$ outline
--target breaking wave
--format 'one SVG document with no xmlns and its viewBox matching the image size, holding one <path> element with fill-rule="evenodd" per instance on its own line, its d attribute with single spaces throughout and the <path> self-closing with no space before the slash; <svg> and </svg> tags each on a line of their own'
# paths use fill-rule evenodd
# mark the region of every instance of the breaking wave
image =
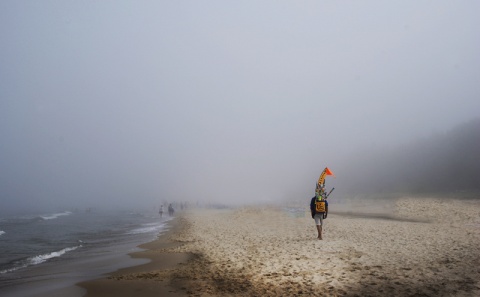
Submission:
<svg viewBox="0 0 480 297">
<path fill-rule="evenodd" d="M 126 233 L 129 234 L 140 234 L 153 232 L 161 230 L 163 226 L 163 224 L 161 225 L 156 224 L 154 225 L 149 225 L 147 224 L 142 227 L 131 230 Z"/>
<path fill-rule="evenodd" d="M 52 258 L 60 257 L 61 256 L 68 252 L 75 250 L 78 248 L 82 247 L 82 245 L 77 246 L 73 247 L 68 247 L 61 250 L 52 252 L 50 253 L 39 255 L 27 258 L 27 259 L 16 261 L 13 263 L 13 267 L 8 269 L 2 270 L 1 269 L 0 274 L 4 274 L 6 273 L 15 271 L 19 269 L 24 268 L 31 266 L 40 264 Z"/>
<path fill-rule="evenodd" d="M 43 219 L 44 220 L 48 220 L 55 219 L 62 216 L 67 216 L 72 214 L 72 212 L 68 211 L 64 211 L 66 212 L 58 213 L 54 214 L 45 216 L 41 216 L 39 217 Z"/>
<path fill-rule="evenodd" d="M 164 230 L 165 226 L 165 222 L 169 221 L 171 219 L 166 219 L 165 221 L 159 222 L 144 224 L 140 227 L 129 231 L 125 234 L 131 235 L 134 234 L 138 234 L 151 233 L 160 231 Z"/>
</svg>

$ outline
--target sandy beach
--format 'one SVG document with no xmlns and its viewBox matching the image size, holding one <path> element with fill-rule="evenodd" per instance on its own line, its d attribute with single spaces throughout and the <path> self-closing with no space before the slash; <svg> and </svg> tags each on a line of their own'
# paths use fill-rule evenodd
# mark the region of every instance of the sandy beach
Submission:
<svg viewBox="0 0 480 297">
<path fill-rule="evenodd" d="M 290 213 L 281 208 L 267 207 L 209 210 L 205 209 L 189 210 L 177 218 L 174 229 L 158 240 L 143 246 L 146 250 L 132 256 L 153 259 L 150 263 L 120 270 L 103 279 L 82 283 L 81 286 L 87 289 L 87 297 L 102 296 L 325 296 L 480 296 L 480 201 L 405 197 L 387 203 L 359 202 L 347 206 L 331 203 L 329 215 L 324 227 L 324 240 L 317 240 L 315 227 L 306 206 L 302 212 Z"/>
</svg>

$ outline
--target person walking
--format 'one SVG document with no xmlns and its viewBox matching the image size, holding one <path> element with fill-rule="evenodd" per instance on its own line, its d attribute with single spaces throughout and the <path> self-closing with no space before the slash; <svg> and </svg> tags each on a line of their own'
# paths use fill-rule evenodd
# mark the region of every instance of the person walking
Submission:
<svg viewBox="0 0 480 297">
<path fill-rule="evenodd" d="M 322 228 L 324 219 L 326 219 L 328 214 L 328 203 L 326 199 L 327 197 L 325 192 L 325 188 L 323 185 L 312 199 L 311 198 L 310 207 L 312 217 L 315 221 L 316 226 L 318 234 L 318 240 L 322 240 Z"/>
<path fill-rule="evenodd" d="M 164 210 L 163 212 L 163 207 L 165 206 L 161 205 L 160 207 L 159 214 L 162 219 L 163 214 Z"/>
</svg>

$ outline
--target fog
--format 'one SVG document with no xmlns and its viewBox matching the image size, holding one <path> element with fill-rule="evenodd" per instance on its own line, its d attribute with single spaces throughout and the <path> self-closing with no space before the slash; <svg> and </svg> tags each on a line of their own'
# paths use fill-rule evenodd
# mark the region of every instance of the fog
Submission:
<svg viewBox="0 0 480 297">
<path fill-rule="evenodd" d="M 157 207 L 161 201 L 200 201 L 231 204 L 309 199 L 313 194 L 316 180 L 325 166 L 331 168 L 337 178 L 327 178 L 327 189 L 335 186 L 340 196 L 366 188 L 373 191 L 420 190 L 417 175 L 405 179 L 405 186 L 384 186 L 388 181 L 361 180 L 366 176 L 385 176 L 397 169 L 384 160 L 408 159 L 416 150 L 406 150 L 401 158 L 397 151 L 422 143 L 434 145 L 437 138 L 480 116 L 480 26 L 477 13 L 480 9 L 480 3 L 473 1 L 403 1 L 396 3 L 385 1 L 240 1 L 0 1 L 0 185 L 1 213 L 84 207 Z M 382 168 L 374 161 L 377 154 L 383 154 Z M 431 168 L 430 163 L 417 166 L 418 170 Z"/>
<path fill-rule="evenodd" d="M 361 151 L 345 159 L 341 167 L 345 173 L 342 188 L 346 197 L 355 194 L 360 197 L 370 196 L 377 198 L 385 198 L 394 197 L 399 194 L 403 195 L 407 194 L 434 195 L 441 197 L 470 198 L 479 198 L 480 188 L 480 116 L 443 133 L 434 134 L 424 138 L 420 138 L 390 149 Z"/>
</svg>

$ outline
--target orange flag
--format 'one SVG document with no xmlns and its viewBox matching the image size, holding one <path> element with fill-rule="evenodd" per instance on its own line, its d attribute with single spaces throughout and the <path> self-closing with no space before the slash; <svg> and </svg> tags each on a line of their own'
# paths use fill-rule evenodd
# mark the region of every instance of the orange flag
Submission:
<svg viewBox="0 0 480 297">
<path fill-rule="evenodd" d="M 326 175 L 331 175 L 335 177 L 334 173 L 327 167 L 326 166 L 325 171 Z"/>
</svg>

